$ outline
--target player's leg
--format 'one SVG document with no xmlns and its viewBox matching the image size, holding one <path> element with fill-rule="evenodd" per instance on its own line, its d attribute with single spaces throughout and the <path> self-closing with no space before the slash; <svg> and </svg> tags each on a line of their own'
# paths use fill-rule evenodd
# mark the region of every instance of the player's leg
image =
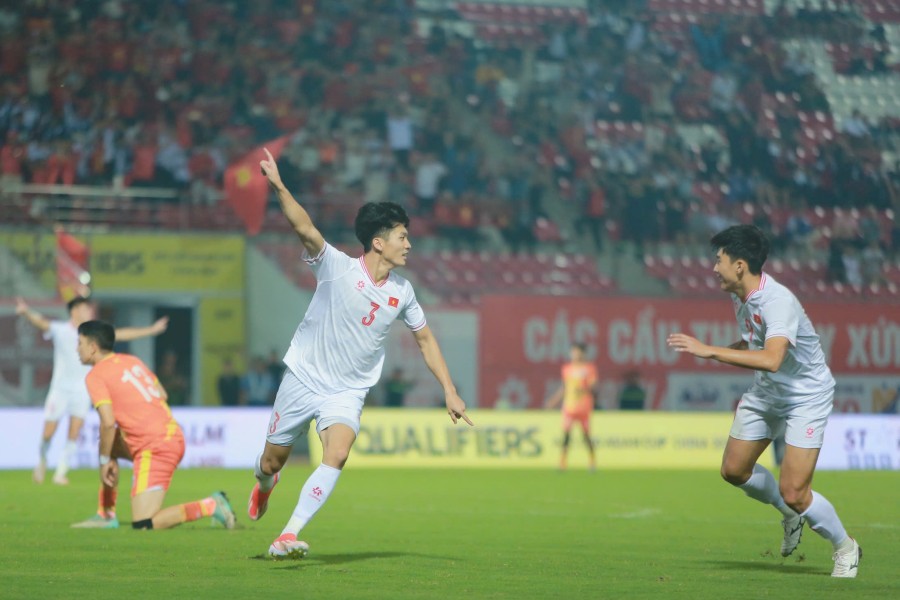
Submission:
<svg viewBox="0 0 900 600">
<path fill-rule="evenodd" d="M 50 390 L 45 401 L 44 418 L 44 422 L 39 450 L 39 461 L 33 472 L 33 480 L 37 483 L 43 483 L 46 474 L 47 464 L 47 456 L 52 439 L 57 429 L 58 423 L 65 411 L 65 406 L 62 396 L 54 390 Z"/>
<path fill-rule="evenodd" d="M 579 420 L 583 434 L 585 443 L 589 452 L 589 467 L 592 471 L 596 469 L 596 463 L 595 448 L 591 438 L 590 427 L 590 414 L 582 415 Z"/>
<path fill-rule="evenodd" d="M 299 533 L 325 503 L 335 487 L 359 430 L 360 417 L 364 400 L 364 392 L 355 391 L 327 398 L 323 400 L 315 415 L 318 433 L 323 446 L 323 457 L 322 462 L 309 477 L 301 490 L 300 496 L 290 518 L 281 535 L 272 544 L 269 549 L 269 554 L 274 557 L 285 557 L 298 558 L 306 555 L 308 551 L 308 544 L 296 538 Z"/>
<path fill-rule="evenodd" d="M 203 499 L 174 506 L 162 508 L 165 495 L 175 471 L 184 454 L 184 442 L 182 437 L 168 443 L 166 447 L 153 451 L 146 450 L 139 453 L 134 462 L 135 479 L 132 494 L 133 529 L 165 529 L 210 516 L 229 530 L 236 524 L 234 513 L 224 493 L 216 492 Z"/>
<path fill-rule="evenodd" d="M 565 470 L 567 467 L 567 457 L 571 436 L 571 431 L 574 421 L 572 415 L 564 412 L 562 416 L 562 438 L 560 454 L 560 470 Z"/>
<path fill-rule="evenodd" d="M 58 463 L 53 479 L 54 483 L 60 485 L 67 485 L 69 482 L 67 476 L 70 466 L 74 460 L 75 455 L 77 451 L 77 440 L 84 423 L 83 417 L 76 416 L 70 413 L 68 437 L 65 444 L 63 453 Z"/>
<path fill-rule="evenodd" d="M 87 519 L 72 525 L 73 528 L 118 528 L 119 524 L 116 511 L 117 495 L 117 487 L 109 486 L 101 482 L 98 492 L 98 505 L 96 513 Z M 115 460 L 124 459 L 131 461 L 132 457 L 117 428 L 110 457 Z"/>
<path fill-rule="evenodd" d="M 785 454 L 780 477 L 780 489 L 785 501 L 806 520 L 814 531 L 832 543 L 834 551 L 833 558 L 835 564 L 832 577 L 855 577 L 862 552 L 857 542 L 848 535 L 833 505 L 823 496 L 811 488 L 812 481 L 820 449 L 824 439 L 824 431 L 831 409 L 833 394 L 816 403 L 809 402 L 792 410 L 787 421 Z"/>
<path fill-rule="evenodd" d="M 256 482 L 251 492 L 248 504 L 248 515 L 251 520 L 258 520 L 265 514 L 269 497 L 279 479 L 279 473 L 290 456 L 291 449 L 297 438 L 306 435 L 317 408 L 322 399 L 314 394 L 288 370 L 284 376 L 279 386 L 267 430 L 266 441 L 264 449 L 255 462 L 254 471 Z"/>
</svg>

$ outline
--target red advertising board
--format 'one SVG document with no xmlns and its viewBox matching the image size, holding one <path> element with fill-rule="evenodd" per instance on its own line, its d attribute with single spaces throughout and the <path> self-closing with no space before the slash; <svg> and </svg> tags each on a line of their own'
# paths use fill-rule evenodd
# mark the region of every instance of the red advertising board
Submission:
<svg viewBox="0 0 900 600">
<path fill-rule="evenodd" d="M 637 371 L 648 392 L 647 408 L 660 408 L 671 373 L 693 373 L 697 376 L 740 373 L 741 369 L 671 351 L 666 344 L 667 335 L 674 332 L 688 333 L 709 344 L 728 345 L 740 339 L 729 296 L 705 300 L 624 298 L 576 298 L 513 296 L 484 297 L 481 305 L 479 351 L 480 355 L 479 398 L 482 406 L 493 406 L 499 402 L 522 407 L 539 407 L 559 383 L 560 365 L 567 360 L 570 344 L 577 340 L 587 346 L 588 356 L 598 367 L 601 378 L 620 380 L 627 371 Z M 819 335 L 834 374 L 886 376 L 895 375 L 900 367 L 900 306 L 866 304 L 806 303 L 805 307 Z"/>
</svg>

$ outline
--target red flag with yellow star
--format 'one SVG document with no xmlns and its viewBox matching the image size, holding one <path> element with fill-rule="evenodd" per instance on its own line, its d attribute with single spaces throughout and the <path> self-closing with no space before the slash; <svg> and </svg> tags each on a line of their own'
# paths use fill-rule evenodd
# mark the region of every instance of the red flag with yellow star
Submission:
<svg viewBox="0 0 900 600">
<path fill-rule="evenodd" d="M 263 148 L 268 148 L 276 161 L 279 157 L 289 137 L 283 136 L 258 147 L 231 164 L 224 173 L 224 193 L 225 199 L 245 225 L 248 234 L 254 235 L 260 232 L 264 218 L 266 206 L 270 191 L 266 177 L 261 173 L 259 163 L 266 158 Z"/>
<path fill-rule="evenodd" d="M 57 288 L 61 298 L 67 302 L 77 296 L 86 297 L 90 295 L 90 276 L 88 272 L 89 249 L 86 245 L 71 235 L 65 232 L 60 226 L 55 229 L 57 245 L 56 249 Z"/>
</svg>

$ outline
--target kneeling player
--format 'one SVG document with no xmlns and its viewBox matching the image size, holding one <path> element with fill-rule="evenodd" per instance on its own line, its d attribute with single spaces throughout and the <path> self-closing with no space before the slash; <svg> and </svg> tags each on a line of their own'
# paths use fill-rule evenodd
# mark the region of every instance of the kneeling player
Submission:
<svg viewBox="0 0 900 600">
<path fill-rule="evenodd" d="M 184 455 L 185 443 L 181 428 L 173 418 L 166 402 L 167 395 L 155 375 L 135 356 L 112 352 L 115 341 L 113 326 L 100 321 L 86 321 L 78 327 L 78 353 L 82 364 L 93 366 L 86 378 L 88 392 L 100 418 L 99 458 L 101 486 L 98 514 L 72 527 L 111 528 L 119 527 L 115 512 L 116 488 L 119 476 L 117 457 L 133 460 L 134 472 L 132 488 L 132 526 L 136 529 L 163 529 L 210 516 L 229 530 L 235 526 L 235 516 L 223 492 L 217 492 L 204 499 L 162 509 L 162 505 L 174 471 Z"/>
</svg>

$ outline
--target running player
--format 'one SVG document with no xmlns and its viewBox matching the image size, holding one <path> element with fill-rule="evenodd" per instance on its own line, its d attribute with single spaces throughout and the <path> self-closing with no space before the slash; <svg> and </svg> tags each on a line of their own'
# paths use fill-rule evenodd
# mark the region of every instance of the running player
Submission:
<svg viewBox="0 0 900 600">
<path fill-rule="evenodd" d="M 360 416 L 367 391 L 379 380 L 385 355 L 384 340 L 394 320 L 401 318 L 414 335 L 426 363 L 443 388 L 447 411 L 454 424 L 461 420 L 471 425 L 464 402 L 458 395 L 437 342 L 428 325 L 409 282 L 391 271 L 405 264 L 410 245 L 407 228 L 409 219 L 401 206 L 388 202 L 366 204 L 357 212 L 355 234 L 363 246 L 364 255 L 354 259 L 329 245 L 284 185 L 269 150 L 259 166 L 277 195 L 283 211 L 298 235 L 304 249 L 303 259 L 313 270 L 317 279 L 317 290 L 283 360 L 288 368 L 277 393 L 264 449 L 255 462 L 256 483 L 249 499 L 248 514 L 255 521 L 265 513 L 269 496 L 296 440 L 305 435 L 313 418 L 323 447 L 323 459 L 304 484 L 297 504 L 285 528 L 269 547 L 270 556 L 300 558 L 308 553 L 308 545 L 296 537 L 332 493 L 360 428 Z"/>
<path fill-rule="evenodd" d="M 730 293 L 742 339 L 727 348 L 707 345 L 683 333 L 669 335 L 668 344 L 678 351 L 755 371 L 755 381 L 739 402 L 724 454 L 721 472 L 724 479 L 754 499 L 775 506 L 783 515 L 784 536 L 781 551 L 782 556 L 789 556 L 799 544 L 804 522 L 834 545 L 832 577 L 856 577 L 862 552 L 857 542 L 848 535 L 831 502 L 811 488 L 816 463 L 823 442 L 825 427 L 833 406 L 835 382 L 825 360 L 817 333 L 796 296 L 761 270 L 769 251 L 769 242 L 759 229 L 750 225 L 737 225 L 716 234 L 711 240 L 717 258 L 714 270 L 720 280 L 722 290 Z M 757 461 L 770 442 L 784 432 L 786 444 L 779 482 Z"/>
<path fill-rule="evenodd" d="M 573 343 L 570 349 L 570 362 L 563 365 L 561 370 L 562 384 L 555 394 L 547 402 L 547 408 L 554 408 L 562 403 L 562 420 L 563 438 L 560 462 L 560 470 L 567 469 L 567 457 L 571 428 L 576 421 L 580 424 L 590 456 L 590 470 L 596 469 L 595 451 L 590 434 L 590 417 L 593 410 L 597 383 L 597 372 L 595 366 L 586 360 L 586 347 L 580 343 Z"/>
<path fill-rule="evenodd" d="M 78 327 L 77 351 L 82 364 L 92 366 L 85 380 L 91 400 L 100 417 L 99 463 L 101 484 L 99 509 L 97 515 L 73 527 L 114 528 L 119 525 L 115 514 L 115 499 L 119 473 L 117 458 L 132 460 L 134 469 L 131 492 L 132 524 L 133 529 L 164 529 L 205 517 L 211 517 L 229 529 L 234 528 L 235 516 L 224 494 L 217 492 L 204 499 L 162 509 L 162 505 L 173 474 L 185 452 L 185 441 L 181 428 L 173 418 L 166 401 L 167 396 L 154 373 L 135 356 L 113 352 L 115 332 L 112 326 L 102 321 L 86 321 Z"/>
<path fill-rule="evenodd" d="M 45 403 L 44 425 L 39 455 L 39 461 L 33 472 L 33 480 L 38 483 L 44 483 L 47 465 L 47 454 L 52 438 L 63 415 L 67 413 L 69 417 L 68 439 L 53 478 L 53 482 L 62 485 L 68 484 L 67 473 L 77 447 L 77 440 L 86 416 L 90 409 L 90 400 L 83 381 L 89 369 L 79 363 L 77 351 L 77 329 L 80 324 L 92 318 L 95 312 L 92 302 L 82 297 L 76 297 L 67 303 L 69 319 L 65 321 L 48 319 L 30 308 L 22 298 L 17 298 L 16 312 L 44 334 L 44 338 L 53 342 L 53 369 L 51 381 Z M 167 329 L 168 317 L 163 317 L 148 327 L 138 327 L 120 328 L 116 330 L 117 340 L 128 341 L 148 336 L 161 334 Z"/>
</svg>

